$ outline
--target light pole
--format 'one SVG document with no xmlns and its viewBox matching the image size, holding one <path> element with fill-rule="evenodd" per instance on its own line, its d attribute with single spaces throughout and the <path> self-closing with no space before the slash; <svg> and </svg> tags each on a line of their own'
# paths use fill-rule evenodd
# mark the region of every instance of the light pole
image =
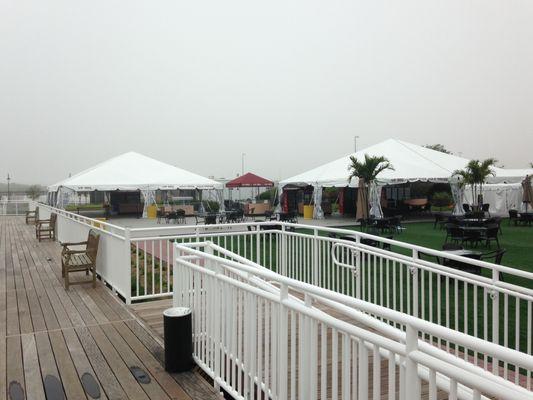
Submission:
<svg viewBox="0 0 533 400">
<path fill-rule="evenodd" d="M 245 159 L 246 153 L 243 152 L 241 155 L 241 176 L 245 175 L 244 174 L 245 163 Z M 242 193 L 239 187 L 239 200 L 242 200 Z"/>
<path fill-rule="evenodd" d="M 354 136 L 354 152 L 357 152 L 357 139 L 360 137 L 358 136 Z"/>
<path fill-rule="evenodd" d="M 10 194 L 10 181 L 11 179 L 9 173 L 7 175 L 7 199 L 9 202 Z"/>
</svg>

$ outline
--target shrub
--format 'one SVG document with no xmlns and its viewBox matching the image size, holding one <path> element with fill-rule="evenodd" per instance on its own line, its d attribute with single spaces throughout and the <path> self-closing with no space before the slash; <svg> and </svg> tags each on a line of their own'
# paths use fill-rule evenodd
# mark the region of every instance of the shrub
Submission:
<svg viewBox="0 0 533 400">
<path fill-rule="evenodd" d="M 434 206 L 442 208 L 442 207 L 446 207 L 453 203 L 453 200 L 451 194 L 447 192 L 436 192 L 435 194 L 434 192 L 432 199 L 432 203 Z"/>
</svg>

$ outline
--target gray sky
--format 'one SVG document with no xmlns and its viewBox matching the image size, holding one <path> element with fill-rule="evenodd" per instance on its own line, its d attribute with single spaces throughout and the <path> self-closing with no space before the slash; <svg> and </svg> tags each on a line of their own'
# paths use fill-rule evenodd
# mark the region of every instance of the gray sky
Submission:
<svg viewBox="0 0 533 400">
<path fill-rule="evenodd" d="M 533 158 L 533 2 L 525 0 L 349 0 L 193 1 L 146 1 L 0 0 L 0 181 L 9 171 L 17 182 L 49 184 L 122 152 L 134 150 L 204 175 L 233 176 L 241 170 L 241 153 L 246 152 L 246 169 L 273 179 L 285 178 L 353 151 L 353 135 L 359 135 L 359 149 L 391 137 L 419 144 L 439 143 L 469 158 L 497 157 L 506 167 L 524 168 Z"/>
</svg>

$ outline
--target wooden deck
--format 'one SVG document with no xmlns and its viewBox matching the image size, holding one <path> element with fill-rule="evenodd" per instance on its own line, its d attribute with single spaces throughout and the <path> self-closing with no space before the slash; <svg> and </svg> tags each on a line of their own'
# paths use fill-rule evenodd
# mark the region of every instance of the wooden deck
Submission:
<svg viewBox="0 0 533 400">
<path fill-rule="evenodd" d="M 0 399 L 16 398 L 17 388 L 23 389 L 23 399 L 92 399 L 83 388 L 81 377 L 87 373 L 94 377 L 101 392 L 101 399 L 215 399 L 219 398 L 210 383 L 203 379 L 197 371 L 180 374 L 167 374 L 162 363 L 164 355 L 161 341 L 122 303 L 104 286 L 99 282 L 94 290 L 90 284 L 71 287 L 70 291 L 65 291 L 61 277 L 59 256 L 61 247 L 55 242 L 36 242 L 34 227 L 25 225 L 23 217 L 0 217 Z M 141 367 L 150 376 L 150 383 L 140 384 L 130 371 L 131 366 Z M 60 394 L 57 398 L 47 391 L 48 385 L 44 384 L 45 380 L 59 382 Z"/>
<path fill-rule="evenodd" d="M 166 299 L 134 305 L 132 307 L 137 315 L 155 332 L 162 337 L 163 334 L 163 322 L 162 311 L 172 306 L 172 299 Z M 381 371 L 380 400 L 388 400 L 388 364 L 386 360 L 381 360 Z M 318 304 L 314 304 L 321 310 L 343 321 L 362 327 L 362 325 L 346 316 L 341 314 L 326 306 Z M 372 375 L 373 357 L 372 352 L 369 352 L 369 398 L 373 398 L 373 382 Z M 332 364 L 331 355 L 331 333 L 328 333 L 327 343 L 328 353 L 328 374 L 330 377 Z M 429 399 L 429 387 L 426 381 L 421 383 L 421 399 Z M 448 398 L 448 394 L 440 390 L 437 393 L 437 400 L 443 400 Z M 396 388 L 398 391 L 399 385 L 399 368 L 396 368 Z M 332 399 L 331 382 L 328 382 L 328 399 Z M 342 356 L 341 345 L 339 349 L 338 359 L 341 360 Z M 399 398 L 400 394 L 397 390 L 394 398 Z M 341 383 L 339 379 L 339 394 L 341 389 Z M 341 371 L 339 365 L 339 376 L 341 376 Z M 318 339 L 320 342 L 320 334 Z M 370 329 L 366 326 L 365 329 Z M 317 369 L 320 370 L 320 365 Z"/>
</svg>

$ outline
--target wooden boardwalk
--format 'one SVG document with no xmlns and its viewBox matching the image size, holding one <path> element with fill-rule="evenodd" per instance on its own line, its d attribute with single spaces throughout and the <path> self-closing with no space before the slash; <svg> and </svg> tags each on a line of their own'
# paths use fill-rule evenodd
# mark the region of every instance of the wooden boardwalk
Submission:
<svg viewBox="0 0 533 400">
<path fill-rule="evenodd" d="M 94 290 L 91 285 L 76 285 L 66 292 L 61 278 L 60 259 L 60 246 L 53 242 L 37 242 L 34 233 L 34 227 L 25 225 L 23 217 L 0 217 L 0 399 L 20 398 L 25 399 L 92 399 L 82 386 L 82 377 L 93 376 L 98 386 L 102 399 L 219 399 L 210 383 L 203 379 L 197 371 L 180 374 L 169 374 L 164 371 L 162 342 L 122 303 L 100 281 Z M 130 371 L 133 366 L 142 368 L 150 378 L 150 383 L 139 383 Z M 49 386 L 45 382 L 59 382 L 60 396 L 56 397 L 46 391 Z M 17 393 L 22 393 L 24 397 L 17 397 Z"/>
<path fill-rule="evenodd" d="M 134 305 L 132 307 L 136 313 L 154 332 L 161 336 L 163 335 L 163 322 L 162 311 L 172 306 L 172 299 L 165 299 Z M 388 400 L 388 362 L 382 359 L 380 367 L 381 371 L 380 400 Z M 343 315 L 324 305 L 314 304 L 321 310 L 341 320 L 359 326 L 363 325 Z M 369 354 L 369 398 L 373 398 L 373 381 L 372 374 L 373 360 L 372 351 Z M 331 376 L 332 361 L 331 358 L 331 333 L 328 333 L 327 343 L 328 353 L 328 375 Z M 421 387 L 421 395 L 422 399 L 429 399 L 429 388 L 427 382 L 422 382 Z M 448 394 L 440 390 L 437 393 L 437 400 L 443 400 L 448 398 Z M 395 373 L 396 379 L 395 388 L 399 389 L 399 368 L 395 368 Z M 332 399 L 331 382 L 328 382 L 328 399 Z M 338 359 L 341 360 L 342 356 L 342 351 L 339 345 L 339 350 Z M 400 394 L 397 390 L 394 398 L 399 399 Z M 341 391 L 341 383 L 339 379 L 339 394 Z M 339 365 L 339 376 L 341 376 L 341 371 Z M 317 369 L 320 371 L 320 364 Z M 370 329 L 366 326 L 365 329 Z"/>
</svg>

